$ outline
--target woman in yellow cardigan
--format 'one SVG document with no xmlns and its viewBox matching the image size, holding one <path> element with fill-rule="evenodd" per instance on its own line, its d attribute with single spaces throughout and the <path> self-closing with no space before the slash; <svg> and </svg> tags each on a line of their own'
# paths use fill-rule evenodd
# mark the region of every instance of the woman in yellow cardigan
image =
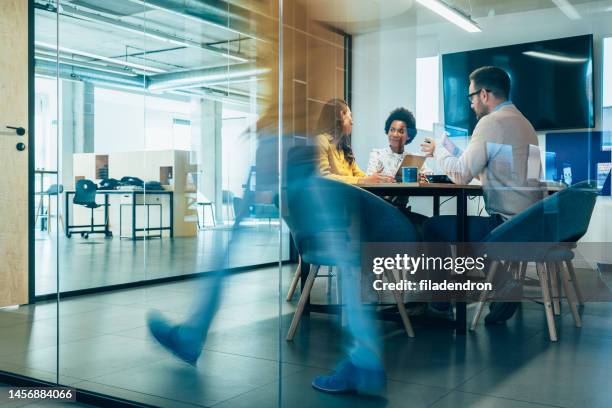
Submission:
<svg viewBox="0 0 612 408">
<path fill-rule="evenodd" d="M 351 184 L 393 183 L 395 178 L 383 175 L 379 172 L 368 176 L 358 167 L 350 145 L 350 135 L 352 131 L 352 118 L 350 109 L 344 100 L 334 99 L 326 103 L 322 110 L 318 123 L 319 133 L 316 137 L 316 142 L 319 148 L 318 159 L 320 175 Z"/>
</svg>

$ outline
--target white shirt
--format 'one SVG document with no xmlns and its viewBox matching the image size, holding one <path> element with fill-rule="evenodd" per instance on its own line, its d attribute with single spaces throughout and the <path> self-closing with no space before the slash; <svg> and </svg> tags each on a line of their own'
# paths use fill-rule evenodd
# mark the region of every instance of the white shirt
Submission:
<svg viewBox="0 0 612 408">
<path fill-rule="evenodd" d="M 394 153 L 388 145 L 386 148 L 380 149 L 373 149 L 370 154 L 368 165 L 366 172 L 367 175 L 371 175 L 379 171 L 383 175 L 394 177 L 396 174 L 403 160 L 406 156 L 412 154 L 404 150 L 403 153 Z M 424 164 L 420 171 L 423 172 L 427 170 Z"/>
</svg>

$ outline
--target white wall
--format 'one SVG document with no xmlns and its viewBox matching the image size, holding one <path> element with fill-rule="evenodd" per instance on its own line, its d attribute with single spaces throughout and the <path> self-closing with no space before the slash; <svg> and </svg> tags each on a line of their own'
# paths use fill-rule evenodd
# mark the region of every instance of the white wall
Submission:
<svg viewBox="0 0 612 408">
<path fill-rule="evenodd" d="M 255 162 L 255 151 L 257 143 L 256 136 L 248 132 L 248 128 L 257 118 L 243 112 L 224 110 L 223 114 L 222 137 L 222 183 L 223 189 L 233 192 L 236 197 L 243 197 L 243 185 L 248 177 L 250 168 Z"/>
<path fill-rule="evenodd" d="M 595 108 L 597 129 L 601 129 L 602 72 L 602 37 L 612 36 L 612 12 L 600 12 L 610 6 L 609 2 L 595 2 L 575 6 L 583 18 L 579 20 L 570 20 L 556 8 L 481 18 L 477 19 L 483 33 L 470 34 L 449 23 L 443 22 L 432 25 L 386 30 L 353 36 L 353 113 L 354 125 L 352 143 L 359 166 L 366 167 L 370 149 L 386 146 L 386 138 L 382 129 L 387 115 L 394 107 L 403 106 L 414 111 L 416 103 L 416 58 L 469 50 L 586 34 L 594 34 Z M 612 225 L 612 200 L 600 197 L 586 240 L 612 242 L 612 232 L 601 225 Z M 420 131 L 416 140 L 407 149 L 412 152 L 418 152 L 420 143 L 426 132 Z M 439 106 L 439 122 L 443 121 L 442 87 L 440 85 Z M 540 134 L 542 145 L 545 138 Z"/>
<path fill-rule="evenodd" d="M 139 94 L 106 89 L 97 87 L 95 91 L 95 153 L 104 153 L 130 151 L 161 150 L 173 149 L 173 118 L 190 119 L 191 113 L 190 102 Z"/>
</svg>

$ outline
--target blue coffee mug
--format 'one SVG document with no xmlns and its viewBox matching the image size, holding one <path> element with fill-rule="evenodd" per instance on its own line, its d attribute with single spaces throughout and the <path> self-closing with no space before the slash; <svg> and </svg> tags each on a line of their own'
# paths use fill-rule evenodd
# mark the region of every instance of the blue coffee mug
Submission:
<svg viewBox="0 0 612 408">
<path fill-rule="evenodd" d="M 412 183 L 417 182 L 418 172 L 418 168 L 416 167 L 402 167 L 402 182 L 407 183 Z"/>
</svg>

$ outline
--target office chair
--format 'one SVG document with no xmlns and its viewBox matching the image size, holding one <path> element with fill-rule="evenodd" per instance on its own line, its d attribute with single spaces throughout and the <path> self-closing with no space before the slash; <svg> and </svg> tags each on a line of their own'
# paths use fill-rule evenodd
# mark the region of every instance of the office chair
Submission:
<svg viewBox="0 0 612 408">
<path fill-rule="evenodd" d="M 303 262 L 311 265 L 310 270 L 287 335 L 288 342 L 293 339 L 319 269 L 321 265 L 332 266 L 336 268 L 339 279 L 348 279 L 350 270 L 360 268 L 360 252 L 362 243 L 381 243 L 416 242 L 418 238 L 417 232 L 411 222 L 397 209 L 380 198 L 362 189 L 337 181 L 315 176 L 289 182 L 286 190 L 288 216 L 285 220 L 292 232 L 296 246 Z M 394 290 L 393 295 L 406 332 L 410 338 L 415 335 L 401 294 Z M 388 272 L 385 277 L 391 282 L 398 282 L 392 272 Z"/>
<path fill-rule="evenodd" d="M 484 239 L 480 251 L 487 254 L 488 258 L 492 262 L 487 278 L 487 282 L 493 282 L 500 270 L 503 274 L 510 267 L 519 267 L 518 277 L 520 284 L 525 277 L 527 264 L 531 262 L 535 262 L 543 297 L 550 340 L 557 341 L 557 335 L 554 318 L 555 314 L 559 315 L 559 276 L 575 322 L 576 327 L 581 327 L 581 320 L 577 310 L 577 295 L 579 291 L 571 261 L 574 255 L 572 250 L 577 242 L 587 231 L 597 196 L 597 191 L 590 182 L 581 182 L 541 200 L 496 228 Z M 470 329 L 474 331 L 488 297 L 487 292 L 483 290 Z M 520 250 L 516 250 L 511 243 L 520 244 Z"/>
<path fill-rule="evenodd" d="M 80 232 L 81 236 L 86 239 L 88 238 L 90 234 L 101 233 L 108 237 L 112 236 L 112 232 L 108 231 L 108 211 L 105 212 L 105 217 L 104 224 L 100 225 L 94 225 L 94 209 L 107 206 L 110 204 L 100 204 L 96 203 L 97 185 L 91 181 L 86 179 L 82 179 L 77 181 L 73 200 L 73 204 L 84 206 L 86 208 L 90 209 L 91 213 L 89 231 L 84 231 Z M 101 226 L 105 228 L 102 230 L 96 230 L 95 227 L 99 227 Z M 66 236 L 70 237 L 71 233 L 69 231 Z"/>
</svg>

